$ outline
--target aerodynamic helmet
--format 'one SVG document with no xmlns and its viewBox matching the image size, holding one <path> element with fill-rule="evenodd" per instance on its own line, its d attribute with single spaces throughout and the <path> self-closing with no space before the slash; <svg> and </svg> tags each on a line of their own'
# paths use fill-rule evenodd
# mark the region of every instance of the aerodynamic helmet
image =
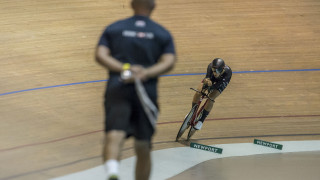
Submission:
<svg viewBox="0 0 320 180">
<path fill-rule="evenodd" d="M 216 70 L 215 71 L 219 74 L 222 72 L 225 66 L 225 63 L 223 59 L 219 58 L 215 58 L 212 62 L 212 68 Z"/>
</svg>

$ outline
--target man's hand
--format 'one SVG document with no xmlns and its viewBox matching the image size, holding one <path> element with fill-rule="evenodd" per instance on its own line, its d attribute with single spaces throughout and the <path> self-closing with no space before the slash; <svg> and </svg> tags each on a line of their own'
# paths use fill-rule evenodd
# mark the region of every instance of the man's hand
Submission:
<svg viewBox="0 0 320 180">
<path fill-rule="evenodd" d="M 146 81 L 148 78 L 147 69 L 140 65 L 134 65 L 130 68 L 131 72 L 132 70 L 133 76 L 134 77 L 141 80 L 142 81 Z"/>
<path fill-rule="evenodd" d="M 203 81 L 204 84 L 210 87 L 211 85 L 212 87 L 212 82 L 209 78 L 205 78 Z"/>
<path fill-rule="evenodd" d="M 148 79 L 147 68 L 146 70 L 143 66 L 139 65 L 132 65 L 129 70 L 131 72 L 131 76 L 126 79 L 124 79 L 122 80 L 126 83 L 133 83 L 135 78 L 136 78 L 142 81 L 146 81 Z"/>
</svg>

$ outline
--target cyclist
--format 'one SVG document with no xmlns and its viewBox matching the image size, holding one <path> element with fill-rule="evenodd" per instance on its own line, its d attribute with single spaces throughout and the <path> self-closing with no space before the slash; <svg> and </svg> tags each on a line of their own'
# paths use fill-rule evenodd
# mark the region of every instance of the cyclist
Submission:
<svg viewBox="0 0 320 180">
<path fill-rule="evenodd" d="M 209 93 L 209 97 L 214 100 L 218 97 L 227 86 L 231 80 L 232 72 L 231 68 L 225 64 L 224 60 L 220 58 L 215 58 L 208 66 L 206 75 L 205 77 L 199 85 L 197 89 L 199 90 L 197 91 L 203 91 L 207 90 Z M 196 119 L 197 123 L 194 127 L 196 130 L 200 130 L 206 117 L 207 117 L 213 106 L 214 102 L 215 101 L 208 101 L 204 108 L 200 113 L 197 120 Z M 192 108 L 196 105 L 199 100 L 201 96 L 201 93 L 197 92 L 194 95 L 192 103 Z"/>
</svg>

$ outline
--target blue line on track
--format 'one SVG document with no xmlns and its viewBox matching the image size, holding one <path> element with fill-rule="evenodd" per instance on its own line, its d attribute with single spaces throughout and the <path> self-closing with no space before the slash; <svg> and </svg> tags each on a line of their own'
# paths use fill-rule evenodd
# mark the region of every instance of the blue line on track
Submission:
<svg viewBox="0 0 320 180">
<path fill-rule="evenodd" d="M 38 90 L 52 88 L 59 87 L 68 86 L 75 85 L 84 84 L 91 83 L 100 82 L 104 82 L 108 80 L 97 80 L 95 81 L 88 81 L 82 82 L 72 83 L 66 84 L 56 85 L 43 87 L 28 89 L 16 91 L 9 92 L 0 94 L 0 96 L 12 94 L 23 92 Z"/>
<path fill-rule="evenodd" d="M 14 91 L 3 93 L 0 94 L 0 96 L 8 95 L 13 94 L 30 91 L 45 89 L 54 88 L 59 87 L 76 85 L 92 83 L 101 82 L 105 82 L 109 80 L 96 80 L 94 81 L 90 81 L 80 82 L 65 84 L 57 85 L 42 87 L 35 88 L 22 90 Z M 320 71 L 320 69 L 297 69 L 293 70 L 270 70 L 252 71 L 240 71 L 232 72 L 237 74 L 244 73 L 260 73 L 279 72 L 292 72 L 311 71 Z M 189 73 L 187 74 L 173 74 L 163 75 L 160 77 L 178 76 L 185 76 L 200 75 L 204 75 L 207 73 Z"/>
</svg>

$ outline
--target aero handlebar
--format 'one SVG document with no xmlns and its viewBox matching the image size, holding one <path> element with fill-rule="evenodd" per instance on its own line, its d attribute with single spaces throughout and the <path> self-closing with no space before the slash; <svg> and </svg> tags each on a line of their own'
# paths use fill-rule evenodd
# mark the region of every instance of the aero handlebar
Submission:
<svg viewBox="0 0 320 180">
<path fill-rule="evenodd" d="M 210 93 L 206 93 L 202 91 L 198 91 L 197 89 L 191 88 L 190 89 L 195 91 L 199 93 L 203 96 L 204 96 L 213 102 L 216 102 L 207 95 Z"/>
</svg>

